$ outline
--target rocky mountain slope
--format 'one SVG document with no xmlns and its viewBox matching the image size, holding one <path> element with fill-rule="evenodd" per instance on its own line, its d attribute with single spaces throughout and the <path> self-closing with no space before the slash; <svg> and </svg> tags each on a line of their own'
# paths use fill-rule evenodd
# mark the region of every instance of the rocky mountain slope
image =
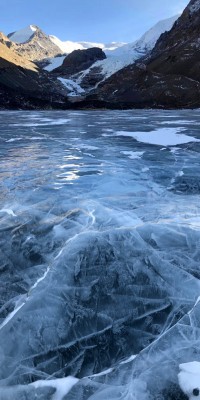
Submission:
<svg viewBox="0 0 200 400">
<path fill-rule="evenodd" d="M 26 58 L 19 55 L 18 54 L 18 53 L 14 51 L 13 47 L 9 48 L 9 40 L 4 34 L 0 32 L 0 54 L 1 66 L 2 66 L 4 62 L 9 62 L 21 67 L 26 68 L 33 71 L 38 71 L 38 70 L 37 66 Z"/>
<path fill-rule="evenodd" d="M 66 96 L 66 91 L 61 83 L 49 76 L 43 71 L 39 70 L 36 65 L 25 57 L 20 55 L 14 51 L 13 47 L 9 48 L 7 45 L 9 41 L 6 36 L 1 33 L 0 36 L 0 109 L 11 108 L 43 108 L 55 106 L 62 108 L 67 101 Z"/>
<path fill-rule="evenodd" d="M 181 16 L 169 32 L 163 33 L 149 56 L 144 58 L 134 65 L 129 66 L 115 74 L 103 83 L 94 96 L 88 99 L 94 101 L 106 102 L 113 107 L 117 106 L 126 107 L 166 107 L 170 108 L 183 107 L 200 107 L 200 76 L 199 72 L 200 62 L 200 4 L 199 0 L 191 0 Z"/>
<path fill-rule="evenodd" d="M 192 0 L 183 13 L 181 17 L 177 22 L 173 30 L 168 34 L 162 35 L 152 53 L 151 59 L 148 65 L 150 69 L 167 74 L 179 74 L 195 80 L 200 81 L 199 66 L 200 68 L 200 2 L 197 0 Z"/>
</svg>

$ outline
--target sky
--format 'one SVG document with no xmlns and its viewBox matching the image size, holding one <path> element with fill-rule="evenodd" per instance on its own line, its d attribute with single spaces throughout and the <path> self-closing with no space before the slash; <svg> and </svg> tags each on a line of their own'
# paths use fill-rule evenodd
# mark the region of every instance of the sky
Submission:
<svg viewBox="0 0 200 400">
<path fill-rule="evenodd" d="M 54 35 L 58 37 L 62 40 L 83 41 L 88 41 L 108 43 L 113 41 L 128 42 L 136 40 L 147 30 L 160 20 L 173 16 L 181 12 L 190 0 L 95 0 L 0 0 L 0 30 L 7 34 L 25 27 L 31 24 L 39 26 L 45 33 Z"/>
</svg>

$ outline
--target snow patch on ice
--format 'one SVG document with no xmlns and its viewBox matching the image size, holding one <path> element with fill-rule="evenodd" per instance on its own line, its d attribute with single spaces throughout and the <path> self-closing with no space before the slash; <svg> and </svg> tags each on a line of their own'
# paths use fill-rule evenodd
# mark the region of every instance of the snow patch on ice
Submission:
<svg viewBox="0 0 200 400">
<path fill-rule="evenodd" d="M 19 141 L 23 139 L 21 138 L 17 137 L 19 138 L 12 138 L 8 140 L 6 140 L 7 143 L 12 142 Z"/>
<path fill-rule="evenodd" d="M 49 120 L 42 119 L 37 123 L 26 123 L 14 124 L 8 126 L 21 126 L 30 127 L 41 126 L 58 125 L 63 125 L 71 121 L 71 119 L 59 118 L 56 120 L 51 119 L 53 120 L 47 119 Z"/>
<path fill-rule="evenodd" d="M 192 136 L 188 136 L 184 134 L 179 134 L 185 129 L 181 128 L 160 128 L 156 130 L 149 132 L 137 132 L 119 131 L 115 132 L 115 135 L 118 136 L 131 137 L 136 140 L 140 142 L 156 145 L 165 146 L 175 146 L 179 144 L 183 144 L 193 142 L 200 142 L 200 140 L 193 137 Z"/>
<path fill-rule="evenodd" d="M 170 152 L 175 154 L 177 152 L 183 149 L 179 148 L 181 147 L 172 148 L 174 147 L 170 148 Z"/>
<path fill-rule="evenodd" d="M 196 124 L 196 122 L 191 120 L 192 121 L 182 120 L 176 120 L 172 121 L 163 121 L 159 123 L 162 125 L 192 125 Z"/>
<path fill-rule="evenodd" d="M 72 388 L 79 380 L 79 379 L 70 376 L 64 378 L 52 380 L 40 380 L 30 384 L 30 386 L 32 386 L 36 388 L 47 387 L 52 387 L 56 389 L 56 391 L 52 398 L 52 400 L 62 400 L 64 396 L 68 394 Z"/>
<path fill-rule="evenodd" d="M 9 215 L 14 217 L 17 216 L 13 211 L 12 209 L 6 209 L 4 208 L 0 210 L 0 213 L 5 213 Z"/>
<path fill-rule="evenodd" d="M 144 167 L 143 169 L 142 167 L 142 172 L 144 173 L 149 171 L 149 168 L 148 167 Z"/>
<path fill-rule="evenodd" d="M 179 384 L 183 392 L 188 396 L 190 400 L 200 399 L 200 362 L 194 361 L 192 362 L 181 364 L 179 365 L 180 371 L 179 375 L 178 373 L 178 378 Z M 198 393 L 199 390 L 199 395 Z"/>
<path fill-rule="evenodd" d="M 95 146 L 88 145 L 84 144 L 82 144 L 79 146 L 81 149 L 94 150 L 98 150 L 99 148 Z"/>
<path fill-rule="evenodd" d="M 145 153 L 144 151 L 140 152 L 128 151 L 121 151 L 121 154 L 127 155 L 130 159 L 137 159 L 141 158 L 144 153 Z"/>
</svg>

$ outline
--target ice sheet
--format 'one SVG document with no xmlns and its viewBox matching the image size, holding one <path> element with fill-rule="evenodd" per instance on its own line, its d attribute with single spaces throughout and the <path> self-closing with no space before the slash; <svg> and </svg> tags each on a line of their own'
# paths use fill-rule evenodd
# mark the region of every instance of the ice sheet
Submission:
<svg viewBox="0 0 200 400">
<path fill-rule="evenodd" d="M 138 110 L 126 111 L 86 111 L 0 112 L 0 276 L 0 400 L 106 400 L 156 400 L 194 400 L 193 393 L 199 374 L 196 367 L 200 360 L 200 203 L 199 130 L 200 110 L 170 111 Z M 173 121 L 182 121 L 180 126 L 164 128 L 163 121 L 167 125 Z M 167 143 L 160 144 L 164 137 Z M 159 147 L 151 144 L 158 141 Z M 144 135 L 149 141 L 142 141 Z"/>
</svg>

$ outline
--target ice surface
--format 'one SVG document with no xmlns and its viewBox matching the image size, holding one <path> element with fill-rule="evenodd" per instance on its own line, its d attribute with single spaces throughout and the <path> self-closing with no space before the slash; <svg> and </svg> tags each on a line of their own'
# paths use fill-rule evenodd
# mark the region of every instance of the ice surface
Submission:
<svg viewBox="0 0 200 400">
<path fill-rule="evenodd" d="M 173 111 L 86 111 L 0 112 L 0 273 L 0 400 L 106 400 L 156 400 L 193 400 L 192 394 L 198 373 L 196 367 L 200 360 L 200 211 L 199 196 L 200 192 L 199 135 L 200 110 Z M 154 136 L 158 131 L 170 140 L 165 149 L 140 140 L 133 140 L 133 135 L 141 134 Z M 167 124 L 172 121 L 187 121 L 174 129 Z M 181 141 L 181 146 L 173 148 L 174 138 Z M 131 136 L 116 135 L 116 132 L 129 132 Z"/>
</svg>

